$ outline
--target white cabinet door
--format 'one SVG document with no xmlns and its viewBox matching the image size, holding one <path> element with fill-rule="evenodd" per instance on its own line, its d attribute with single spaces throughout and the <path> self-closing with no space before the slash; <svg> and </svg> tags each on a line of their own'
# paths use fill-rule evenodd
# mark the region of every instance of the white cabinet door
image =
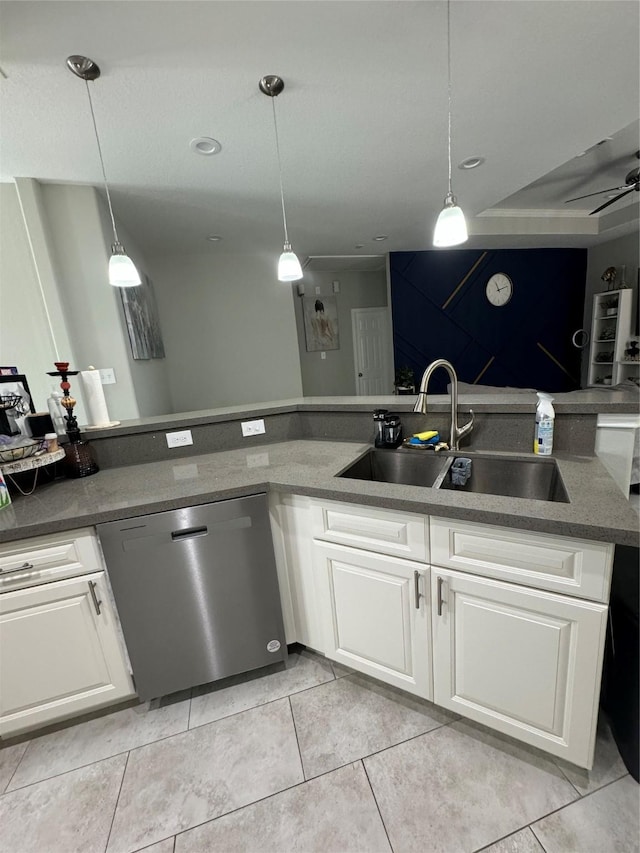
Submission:
<svg viewBox="0 0 640 853">
<path fill-rule="evenodd" d="M 607 607 L 599 604 L 433 567 L 432 574 L 434 669 L 434 702 L 586 768 L 592 765 Z"/>
<path fill-rule="evenodd" d="M 26 589 L 4 593 L 0 598 L 0 735 L 6 735 L 41 726 L 88 710 L 108 705 L 135 693 L 121 647 L 103 573 L 99 572 Z M 94 584 L 95 602 L 90 584 Z M 97 614 L 96 601 L 100 610 Z"/>
<path fill-rule="evenodd" d="M 348 666 L 427 699 L 432 697 L 431 679 L 430 620 L 428 567 L 423 564 L 315 541 L 314 558 L 320 618 L 324 634 L 324 649 L 327 656 Z"/>
<path fill-rule="evenodd" d="M 301 495 L 271 495 L 270 500 L 271 520 L 286 639 L 287 643 L 298 642 L 323 653 L 324 638 L 320 627 L 313 572 L 310 498 Z"/>
</svg>

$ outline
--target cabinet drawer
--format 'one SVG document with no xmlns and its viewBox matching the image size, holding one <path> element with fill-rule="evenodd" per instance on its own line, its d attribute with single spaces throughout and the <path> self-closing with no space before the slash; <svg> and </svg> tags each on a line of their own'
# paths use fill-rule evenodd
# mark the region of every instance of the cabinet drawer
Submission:
<svg viewBox="0 0 640 853">
<path fill-rule="evenodd" d="M 89 529 L 71 531 L 4 544 L 0 546 L 0 591 L 7 591 L 27 585 L 32 586 L 51 581 L 102 570 L 102 562 L 95 534 Z"/>
<path fill-rule="evenodd" d="M 431 560 L 433 565 L 458 569 L 496 579 L 512 581 L 525 585 L 603 602 L 608 600 L 613 556 L 613 545 L 468 522 L 459 522 L 447 519 L 432 518 L 430 522 Z"/>
<path fill-rule="evenodd" d="M 428 531 L 427 518 L 420 515 L 378 509 L 345 503 L 312 501 L 312 529 L 314 539 L 351 546 L 384 554 L 406 558 L 424 562 L 428 561 Z"/>
</svg>

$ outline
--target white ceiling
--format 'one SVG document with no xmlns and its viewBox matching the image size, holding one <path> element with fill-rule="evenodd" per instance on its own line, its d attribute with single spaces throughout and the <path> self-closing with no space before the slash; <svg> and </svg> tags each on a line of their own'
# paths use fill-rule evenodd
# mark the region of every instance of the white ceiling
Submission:
<svg viewBox="0 0 640 853">
<path fill-rule="evenodd" d="M 447 188 L 446 3 L 439 0 L 321 0 L 249 0 L 70 2 L 0 2 L 1 111 L 0 180 L 27 175 L 44 181 L 100 185 L 100 170 L 84 84 L 65 68 L 66 56 L 77 52 L 93 58 L 103 71 L 91 90 L 116 214 L 148 252 L 229 252 L 281 250 L 282 233 L 271 103 L 257 88 L 259 77 L 272 72 L 284 77 L 286 88 L 276 101 L 291 241 L 298 255 L 347 255 L 430 248 L 432 229 Z M 472 246 L 587 246 L 637 229 L 637 192 L 593 218 L 591 200 L 565 206 L 564 199 L 623 183 L 637 149 L 640 105 L 639 4 L 625 0 L 453 0 L 451 7 L 454 190 L 469 219 Z M 222 153 L 208 158 L 191 153 L 188 142 L 201 134 L 221 141 Z M 487 158 L 483 167 L 461 172 L 454 165 L 473 154 Z M 574 157 L 607 137 L 615 137 L 578 159 Z M 222 235 L 221 243 L 206 242 L 208 234 Z M 385 242 L 371 242 L 376 235 L 389 235 Z"/>
</svg>

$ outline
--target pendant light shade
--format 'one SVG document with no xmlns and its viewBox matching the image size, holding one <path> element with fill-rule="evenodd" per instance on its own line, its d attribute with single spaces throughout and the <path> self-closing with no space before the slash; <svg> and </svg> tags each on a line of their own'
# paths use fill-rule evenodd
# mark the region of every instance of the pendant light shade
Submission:
<svg viewBox="0 0 640 853">
<path fill-rule="evenodd" d="M 447 0 L 447 59 L 448 81 L 448 191 L 444 201 L 444 206 L 438 217 L 434 231 L 433 240 L 433 245 L 439 248 L 457 246 L 467 241 L 468 235 L 466 223 L 463 211 L 458 205 L 452 190 L 451 141 L 451 64 L 450 31 L 450 0 Z"/>
<path fill-rule="evenodd" d="M 112 254 L 109 260 L 109 282 L 112 286 L 121 287 L 130 287 L 137 286 L 141 284 L 140 276 L 133 262 L 126 254 L 123 246 L 119 243 L 114 243 L 111 248 Z"/>
<path fill-rule="evenodd" d="M 299 260 L 291 248 L 290 244 L 285 243 L 283 252 L 280 256 L 278 264 L 278 280 L 284 282 L 295 281 L 301 279 L 303 275 L 302 269 Z"/>
<path fill-rule="evenodd" d="M 463 212 L 456 202 L 454 194 L 448 193 L 444 201 L 444 208 L 440 213 L 437 220 L 434 232 L 433 245 L 437 247 L 451 247 L 465 242 L 468 238 L 466 223 Z"/>
<path fill-rule="evenodd" d="M 109 260 L 108 271 L 109 284 L 116 287 L 133 287 L 141 284 L 141 278 L 133 262 L 129 257 L 118 237 L 101 147 L 97 127 L 89 85 L 89 81 L 94 81 L 100 77 L 100 70 L 96 63 L 86 57 L 79 55 L 72 55 L 67 58 L 67 67 L 77 76 L 84 80 L 86 87 L 105 188 L 111 221 L 114 241 L 111 247 L 112 254 Z"/>
<path fill-rule="evenodd" d="M 281 202 L 284 231 L 284 242 L 283 251 L 279 258 L 278 269 L 278 281 L 289 282 L 300 280 L 303 276 L 302 268 L 299 260 L 293 251 L 289 241 L 285 207 L 280 150 L 275 105 L 275 98 L 284 90 L 284 81 L 276 75 L 265 75 L 259 82 L 259 88 L 261 92 L 271 98 L 273 111 L 273 116 L 279 173 Z"/>
</svg>

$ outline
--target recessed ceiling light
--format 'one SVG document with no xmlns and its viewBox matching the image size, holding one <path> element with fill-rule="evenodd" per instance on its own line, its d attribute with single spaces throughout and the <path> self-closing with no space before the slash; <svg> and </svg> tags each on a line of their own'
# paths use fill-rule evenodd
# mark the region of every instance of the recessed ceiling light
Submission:
<svg viewBox="0 0 640 853">
<path fill-rule="evenodd" d="M 464 170 L 468 170 L 473 169 L 481 165 L 485 162 L 485 158 L 478 156 L 473 156 L 467 158 L 459 163 L 457 168 Z"/>
<path fill-rule="evenodd" d="M 384 241 L 388 239 L 388 235 L 379 235 L 375 237 L 374 236 L 373 241 L 379 242 Z"/>
<path fill-rule="evenodd" d="M 207 235 L 207 240 L 211 242 L 218 242 L 222 240 L 222 237 L 218 235 L 209 235 L 208 237 Z"/>
<path fill-rule="evenodd" d="M 195 153 L 203 155 L 211 155 L 219 153 L 221 150 L 221 144 L 215 139 L 208 137 L 199 137 L 191 140 L 189 147 Z"/>
</svg>

